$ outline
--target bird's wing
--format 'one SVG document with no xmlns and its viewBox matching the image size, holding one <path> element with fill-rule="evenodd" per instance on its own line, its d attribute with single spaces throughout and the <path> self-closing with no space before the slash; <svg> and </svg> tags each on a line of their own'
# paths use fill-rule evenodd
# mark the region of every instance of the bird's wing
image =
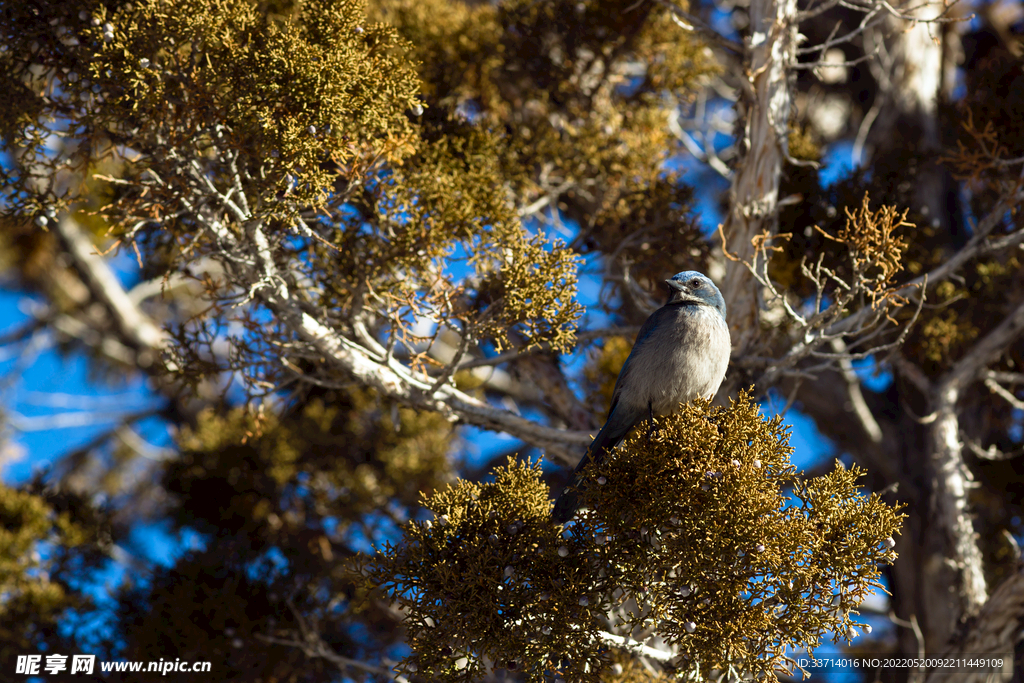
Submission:
<svg viewBox="0 0 1024 683">
<path fill-rule="evenodd" d="M 556 499 L 552 517 L 556 523 L 565 523 L 574 515 L 578 504 L 579 473 L 592 462 L 599 463 L 610 449 L 615 447 L 646 414 L 643 409 L 629 403 L 619 403 L 623 388 L 629 384 L 631 361 L 649 339 L 664 315 L 664 307 L 650 316 L 639 331 L 632 350 L 620 371 L 613 394 L 611 407 L 605 423 L 574 470 L 574 486 L 567 489 Z"/>
<path fill-rule="evenodd" d="M 622 404 L 613 407 L 604 425 L 592 442 L 587 452 L 578 463 L 573 474 L 573 487 L 565 489 L 556 500 L 552 516 L 553 520 L 558 523 L 564 523 L 572 517 L 578 505 L 578 488 L 581 482 L 580 474 L 591 462 L 599 463 L 610 449 L 615 447 L 643 417 L 643 410 L 637 415 L 633 415 L 628 404 Z"/>
<path fill-rule="evenodd" d="M 665 316 L 666 307 L 662 307 L 649 316 L 639 331 L 631 351 L 620 371 L 613 392 L 611 408 L 609 412 L 609 419 L 619 401 L 623 388 L 629 384 L 629 378 L 632 373 L 632 366 L 631 362 L 642 350 L 643 346 L 650 341 L 654 331 Z"/>
<path fill-rule="evenodd" d="M 628 415 L 624 405 L 617 410 L 614 406 L 605 423 L 592 442 L 588 450 L 588 454 L 581 459 L 574 471 L 578 473 L 591 461 L 600 462 L 608 450 L 615 447 L 629 432 L 636 423 L 642 419 L 642 414 L 638 417 L 634 415 Z"/>
</svg>

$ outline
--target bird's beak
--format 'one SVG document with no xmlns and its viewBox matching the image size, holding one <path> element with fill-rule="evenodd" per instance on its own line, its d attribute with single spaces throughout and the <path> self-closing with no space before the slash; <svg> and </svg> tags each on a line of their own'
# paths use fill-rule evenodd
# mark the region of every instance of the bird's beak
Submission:
<svg viewBox="0 0 1024 683">
<path fill-rule="evenodd" d="M 684 289 L 684 285 L 676 280 L 668 279 L 664 281 L 668 286 L 670 290 L 683 291 Z"/>
</svg>

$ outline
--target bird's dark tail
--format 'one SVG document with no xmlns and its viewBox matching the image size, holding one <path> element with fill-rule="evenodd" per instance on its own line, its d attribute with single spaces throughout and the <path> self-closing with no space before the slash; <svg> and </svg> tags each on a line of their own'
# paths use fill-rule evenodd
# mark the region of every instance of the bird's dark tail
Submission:
<svg viewBox="0 0 1024 683">
<path fill-rule="evenodd" d="M 598 440 L 599 435 L 595 438 L 587 452 L 578 464 L 573 473 L 573 482 L 569 487 L 565 488 L 556 500 L 551 519 L 556 523 L 563 524 L 570 520 L 577 510 L 579 494 L 582 489 L 584 479 L 581 474 L 583 469 L 592 462 L 600 462 L 604 455 L 604 447 Z"/>
<path fill-rule="evenodd" d="M 617 411 L 614 406 L 605 424 L 592 442 L 587 452 L 579 462 L 574 471 L 573 483 L 562 492 L 556 500 L 551 519 L 556 523 L 563 524 L 570 520 L 576 512 L 583 479 L 580 474 L 585 467 L 592 462 L 599 463 L 603 458 L 608 449 L 613 448 L 626 436 L 634 424 L 633 420 L 623 419 L 622 410 Z"/>
<path fill-rule="evenodd" d="M 573 517 L 578 506 L 578 491 L 573 488 L 566 488 L 559 496 L 556 500 L 554 508 L 552 512 L 552 520 L 557 524 L 564 524 Z"/>
</svg>

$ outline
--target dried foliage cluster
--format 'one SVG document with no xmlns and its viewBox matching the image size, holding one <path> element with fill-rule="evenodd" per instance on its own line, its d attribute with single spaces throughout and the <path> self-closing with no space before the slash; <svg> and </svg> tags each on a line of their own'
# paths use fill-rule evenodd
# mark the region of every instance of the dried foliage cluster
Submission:
<svg viewBox="0 0 1024 683">
<path fill-rule="evenodd" d="M 847 207 L 860 206 L 858 221 L 881 219 L 886 207 L 900 208 L 891 243 L 899 252 L 892 266 L 899 269 L 889 281 L 889 291 L 897 294 L 891 304 L 911 303 L 913 308 L 892 315 L 907 328 L 900 353 L 921 369 L 924 377 L 937 378 L 965 355 L 985 332 L 1006 315 L 1006 303 L 997 292 L 1018 290 L 1024 281 L 1018 245 L 1024 223 L 1016 205 L 1021 197 L 1024 144 L 1012 114 L 1020 109 L 1022 77 L 1019 59 L 997 47 L 969 72 L 966 97 L 940 105 L 939 119 L 945 127 L 943 148 L 921 149 L 908 126 L 896 128 L 891 152 L 884 146 L 869 168 L 858 170 L 822 192 L 815 175 L 795 168 L 785 191 L 815 193 L 818 199 L 782 210 L 780 221 L 788 238 L 772 243 L 781 250 L 771 255 L 769 271 L 778 290 L 804 302 L 821 290 L 815 278 L 801 277 L 801 265 L 807 253 L 823 255 L 822 265 L 849 282 L 845 251 L 834 249 L 834 238 L 842 231 Z M 922 192 L 934 192 L 934 202 L 943 202 L 948 214 L 939 215 L 919 198 Z M 834 297 L 850 289 L 836 285 Z M 949 278 L 958 268 L 966 268 L 959 277 Z M 964 193 L 955 186 L 954 179 L 964 183 Z M 1020 366 L 1003 363 L 1001 371 Z"/>
<path fill-rule="evenodd" d="M 413 652 L 402 668 L 439 680 L 479 679 L 493 667 L 524 670 L 533 681 L 554 672 L 568 680 L 598 680 L 611 661 L 601 643 L 644 649 L 643 638 L 655 633 L 673 646 L 672 664 L 681 677 L 700 681 L 713 674 L 765 676 L 797 667 L 792 652 L 817 647 L 826 634 L 849 641 L 858 634 L 857 606 L 880 585 L 881 567 L 895 559 L 893 538 L 904 516 L 877 496 L 861 494 L 857 482 L 864 472 L 839 466 L 830 474 L 803 480 L 789 461 L 788 431 L 779 418 L 765 419 L 747 393 L 727 407 L 713 409 L 699 400 L 657 423 L 649 435 L 641 428 L 598 466 L 591 467 L 580 502 L 588 508 L 565 529 L 550 522 L 548 492 L 536 468 L 514 461 L 497 471 L 494 483 L 461 482 L 424 499 L 434 520 L 407 524 L 403 543 L 387 546 L 369 573 L 405 609 Z M 635 640 L 613 636 L 607 630 L 634 634 Z"/>
<path fill-rule="evenodd" d="M 896 165 L 896 160 L 883 159 L 873 167 L 875 175 L 869 179 L 859 172 L 834 186 L 820 206 L 808 208 L 807 214 L 793 220 L 793 231 L 773 244 L 779 248 L 771 257 L 769 272 L 777 290 L 784 291 L 795 301 L 831 301 L 856 293 L 848 305 L 864 295 L 874 302 L 888 302 L 883 308 L 902 326 L 899 333 L 887 317 L 870 316 L 882 329 L 865 326 L 866 315 L 855 316 L 841 331 L 884 332 L 888 337 L 874 334 L 864 341 L 892 349 L 896 340 L 903 352 L 930 377 L 936 377 L 949 368 L 1005 310 L 993 297 L 998 291 L 1016 288 L 1021 282 L 1021 261 L 1017 251 L 1005 248 L 1008 240 L 998 239 L 987 245 L 979 240 L 973 252 L 973 268 L 962 280 L 949 279 L 950 236 L 939 231 L 928 216 L 909 209 L 893 212 L 912 203 L 913 184 L 906 181 L 906 169 Z M 854 253 L 835 242 L 852 230 L 865 239 L 875 233 L 878 247 L 860 252 L 879 259 L 870 266 L 879 277 L 878 293 L 872 294 L 866 281 L 856 285 Z M 984 237 L 994 230 L 996 237 L 1013 233 L 1020 220 L 1018 213 L 997 208 L 998 213 L 989 213 L 978 231 Z M 821 261 L 809 269 L 817 275 L 809 275 L 805 256 L 809 253 L 818 254 Z M 1012 196 L 1016 180 L 1009 180 L 1005 191 Z M 995 217 L 1011 219 L 1003 226 Z M 853 352 L 859 345 L 846 342 Z M 851 215 L 850 206 L 860 206 Z M 908 302 L 912 307 L 898 312 Z"/>
<path fill-rule="evenodd" d="M 773 384 L 783 377 L 814 377 L 816 372 L 833 367 L 838 360 L 862 359 L 898 347 L 912 330 L 923 305 L 920 286 L 909 286 L 900 279 L 904 271 L 903 259 L 909 245 L 908 232 L 917 227 L 906 220 L 908 211 L 899 211 L 895 205 L 876 205 L 865 192 L 855 209 L 844 205 L 842 217 L 833 209 L 822 225 L 808 225 L 803 235 L 816 237 L 816 248 L 805 252 L 807 241 L 791 231 L 775 235 L 761 234 L 754 239 L 752 260 L 741 263 L 764 288 L 769 312 L 760 323 L 766 328 L 758 354 L 737 361 L 760 384 Z M 917 307 L 908 316 L 898 317 L 902 309 L 911 302 L 912 294 L 917 295 Z"/>
<path fill-rule="evenodd" d="M 846 224 L 835 237 L 825 236 L 846 247 L 853 277 L 874 308 L 894 296 L 895 289 L 894 285 L 895 279 L 902 269 L 901 259 L 908 245 L 906 237 L 894 234 L 900 228 L 914 228 L 906 219 L 908 209 L 901 214 L 894 206 L 883 206 L 876 212 L 871 210 L 869 194 L 865 194 L 860 209 L 853 211 L 845 206 Z M 853 290 L 846 282 L 837 282 L 842 289 Z"/>
</svg>

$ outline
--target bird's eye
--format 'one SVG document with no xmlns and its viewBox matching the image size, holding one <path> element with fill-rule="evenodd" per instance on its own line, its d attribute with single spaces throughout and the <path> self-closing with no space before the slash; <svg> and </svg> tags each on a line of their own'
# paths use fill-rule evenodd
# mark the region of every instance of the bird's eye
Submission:
<svg viewBox="0 0 1024 683">
<path fill-rule="evenodd" d="M 702 281 L 696 278 L 692 280 L 691 279 L 690 286 L 695 289 L 699 289 L 702 285 Z"/>
</svg>

